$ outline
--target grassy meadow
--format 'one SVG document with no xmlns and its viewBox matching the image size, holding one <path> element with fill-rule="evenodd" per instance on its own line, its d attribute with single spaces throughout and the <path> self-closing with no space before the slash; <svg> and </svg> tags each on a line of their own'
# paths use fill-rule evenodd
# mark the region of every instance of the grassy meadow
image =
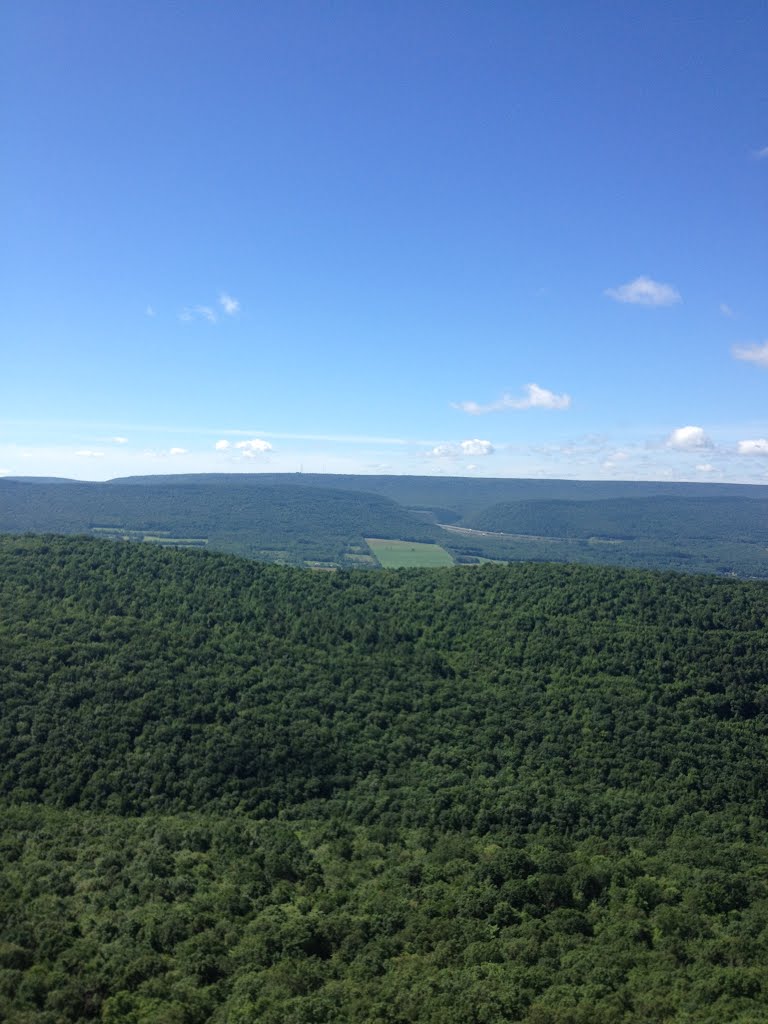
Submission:
<svg viewBox="0 0 768 1024">
<path fill-rule="evenodd" d="M 366 538 L 367 543 L 382 567 L 387 568 L 442 567 L 450 566 L 454 564 L 453 558 L 445 549 L 435 544 L 398 540 Z"/>
</svg>

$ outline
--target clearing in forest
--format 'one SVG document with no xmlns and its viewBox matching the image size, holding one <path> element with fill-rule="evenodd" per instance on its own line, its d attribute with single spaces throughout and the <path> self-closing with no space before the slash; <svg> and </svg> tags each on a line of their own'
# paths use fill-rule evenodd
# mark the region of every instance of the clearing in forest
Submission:
<svg viewBox="0 0 768 1024">
<path fill-rule="evenodd" d="M 439 567 L 450 566 L 454 564 L 453 558 L 445 549 L 436 544 L 408 541 L 371 538 L 365 538 L 367 543 L 383 568 L 420 567 Z"/>
</svg>

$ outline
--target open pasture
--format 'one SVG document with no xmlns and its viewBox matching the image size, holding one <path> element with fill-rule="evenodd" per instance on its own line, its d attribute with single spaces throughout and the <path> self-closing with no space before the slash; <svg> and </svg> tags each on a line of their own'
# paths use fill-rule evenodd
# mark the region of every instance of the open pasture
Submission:
<svg viewBox="0 0 768 1024">
<path fill-rule="evenodd" d="M 436 544 L 397 540 L 366 538 L 367 543 L 383 568 L 442 567 L 454 565 L 453 557 L 443 548 Z"/>
</svg>

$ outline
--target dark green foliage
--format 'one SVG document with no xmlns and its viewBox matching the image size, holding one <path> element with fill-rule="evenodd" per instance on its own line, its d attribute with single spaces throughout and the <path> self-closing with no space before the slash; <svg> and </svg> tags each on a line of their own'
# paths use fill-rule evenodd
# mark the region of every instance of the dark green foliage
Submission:
<svg viewBox="0 0 768 1024">
<path fill-rule="evenodd" d="M 751 578 L 768 578 L 767 526 L 768 488 L 744 485 L 641 482 L 441 478 L 431 477 L 243 473 L 137 477 L 101 483 L 0 481 L 0 532 L 92 533 L 127 540 L 148 539 L 159 545 L 202 546 L 264 561 L 324 567 L 372 567 L 376 564 L 365 544 L 364 537 L 434 542 L 446 547 L 459 563 L 483 560 L 575 562 L 713 573 Z"/>
<path fill-rule="evenodd" d="M 722 497 L 768 498 L 768 486 L 732 484 L 690 483 L 647 481 L 594 481 L 506 478 L 481 478 L 393 475 L 362 475 L 249 473 L 245 474 L 199 474 L 119 478 L 110 482 L 111 486 L 168 486 L 189 485 L 227 487 L 297 486 L 373 493 L 385 496 L 406 507 L 433 508 L 438 512 L 449 511 L 461 518 L 467 518 L 489 506 L 504 502 L 547 501 L 586 501 L 664 496 L 681 498 Z"/>
<path fill-rule="evenodd" d="M 459 563 L 476 563 L 483 560 L 576 563 L 599 566 L 614 566 L 713 574 L 751 579 L 768 579 L 768 548 L 760 543 L 717 540 L 691 540 L 681 537 L 673 541 L 660 541 L 651 537 L 623 541 L 592 538 L 588 539 L 526 536 L 468 534 L 460 535 L 453 533 L 441 542 Z"/>
<path fill-rule="evenodd" d="M 768 540 L 768 500 L 764 498 L 724 497 L 672 497 L 662 496 L 585 501 L 522 501 L 491 506 L 464 521 L 464 525 L 480 530 L 549 537 L 586 539 L 591 538 L 630 540 L 652 537 L 667 542 L 701 539 L 765 544 Z"/>
<path fill-rule="evenodd" d="M 64 538 L 0 539 L 0 755 L 3 819 L 0 859 L 0 1018 L 21 1024 L 198 1022 L 290 1024 L 498 1024 L 507 1020 L 537 1024 L 753 1022 L 768 1018 L 768 814 L 765 752 L 768 703 L 768 585 L 710 578 L 556 565 L 321 575 L 218 555 Z"/>
<path fill-rule="evenodd" d="M 489 506 L 461 521 L 465 532 L 450 532 L 447 544 L 457 557 L 483 556 L 497 559 L 551 561 L 637 566 L 753 577 L 768 577 L 768 500 L 755 495 L 763 490 L 757 487 L 752 498 L 740 495 L 659 495 L 577 501 L 561 500 L 505 502 Z"/>
<path fill-rule="evenodd" d="M 212 549 L 268 560 L 295 562 L 317 560 L 343 563 L 348 546 L 371 536 L 429 542 L 442 538 L 442 533 L 423 517 L 408 512 L 390 499 L 373 494 L 285 485 L 239 486 L 237 476 L 228 487 L 193 484 L 149 484 L 145 486 L 89 483 L 34 484 L 0 480 L 0 532 L 19 533 L 27 532 L 88 533 L 95 528 L 170 534 L 174 537 L 205 537 Z"/>
</svg>

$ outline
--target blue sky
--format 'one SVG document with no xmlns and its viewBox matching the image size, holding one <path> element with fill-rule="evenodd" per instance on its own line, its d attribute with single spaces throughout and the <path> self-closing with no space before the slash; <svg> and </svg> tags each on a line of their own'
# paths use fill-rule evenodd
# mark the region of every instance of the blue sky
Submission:
<svg viewBox="0 0 768 1024">
<path fill-rule="evenodd" d="M 761 2 L 440 2 L 198 2 L 7 0 L 0 13 L 2 247 L 0 265 L 3 371 L 0 377 L 0 472 L 99 479 L 132 473 L 306 471 L 768 482 L 768 64 L 768 7 Z"/>
</svg>

